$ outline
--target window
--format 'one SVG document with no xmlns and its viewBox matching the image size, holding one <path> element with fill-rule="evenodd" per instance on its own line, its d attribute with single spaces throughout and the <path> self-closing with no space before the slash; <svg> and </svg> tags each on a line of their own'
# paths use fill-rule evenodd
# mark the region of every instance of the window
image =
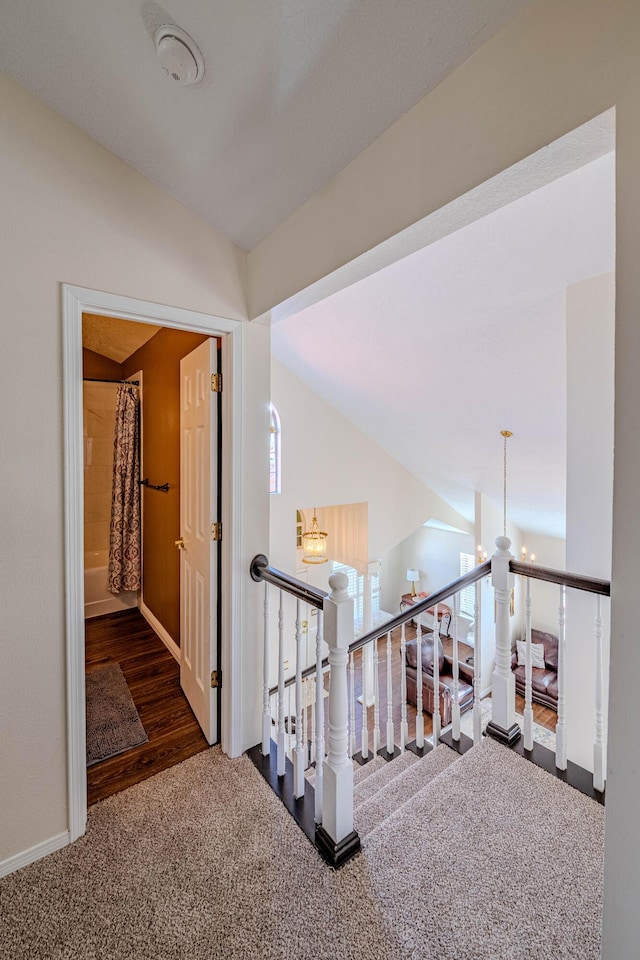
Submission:
<svg viewBox="0 0 640 960">
<path fill-rule="evenodd" d="M 332 566 L 332 573 L 343 572 L 348 576 L 348 595 L 354 599 L 354 626 L 357 633 L 363 631 L 363 612 L 364 600 L 365 578 L 363 574 L 359 574 L 355 568 L 333 561 Z M 375 627 L 381 619 L 380 614 L 380 597 L 379 576 L 373 575 L 371 581 L 372 621 Z"/>
<path fill-rule="evenodd" d="M 300 511 L 296 511 L 296 549 L 302 549 L 303 545 L 302 541 L 302 537 L 304 530 L 304 521 L 302 513 Z"/>
<path fill-rule="evenodd" d="M 460 591 L 460 613 L 474 620 L 475 614 L 474 610 L 475 604 L 475 585 L 471 585 Z M 474 555 L 460 552 L 460 576 L 463 576 L 473 570 L 475 566 L 475 559 Z"/>
<path fill-rule="evenodd" d="M 270 441 L 269 454 L 270 476 L 270 494 L 276 494 L 281 492 L 281 432 L 280 419 L 277 411 L 274 405 L 270 403 Z"/>
</svg>

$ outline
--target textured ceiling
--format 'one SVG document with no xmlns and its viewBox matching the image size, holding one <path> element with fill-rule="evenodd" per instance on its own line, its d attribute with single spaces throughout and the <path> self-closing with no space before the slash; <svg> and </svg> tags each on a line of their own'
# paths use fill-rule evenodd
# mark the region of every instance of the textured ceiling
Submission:
<svg viewBox="0 0 640 960">
<path fill-rule="evenodd" d="M 116 318 L 84 313 L 82 320 L 83 347 L 115 361 L 122 363 L 162 328 L 159 326 Z"/>
<path fill-rule="evenodd" d="M 170 12 L 156 2 L 123 0 L 1 0 L 0 69 L 215 226 L 245 250 L 252 247 L 326 183 L 389 126 L 516 15 L 529 0 L 172 0 Z M 206 75 L 200 86 L 179 87 L 163 73 L 155 57 L 153 34 L 162 23 L 177 23 L 195 39 L 205 57 Z"/>
<path fill-rule="evenodd" d="M 502 428 L 515 433 L 509 445 L 509 515 L 523 530 L 563 537 L 565 526 L 566 441 L 566 372 L 565 291 L 569 285 L 615 269 L 615 158 L 611 152 L 274 325 L 272 331 L 273 355 L 468 519 L 473 520 L 475 489 L 502 505 Z"/>
</svg>

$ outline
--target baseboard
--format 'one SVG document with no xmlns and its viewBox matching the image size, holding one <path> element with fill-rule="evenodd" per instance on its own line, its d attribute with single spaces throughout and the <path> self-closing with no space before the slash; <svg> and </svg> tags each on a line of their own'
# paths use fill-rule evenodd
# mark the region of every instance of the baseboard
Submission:
<svg viewBox="0 0 640 960">
<path fill-rule="evenodd" d="M 70 837 L 69 830 L 59 834 L 5 860 L 0 862 L 0 877 L 6 876 L 66 846 L 70 843 Z"/>
<path fill-rule="evenodd" d="M 160 622 L 140 598 L 139 607 L 140 612 L 167 648 L 177 662 L 181 662 L 180 648 L 175 642 Z"/>
</svg>

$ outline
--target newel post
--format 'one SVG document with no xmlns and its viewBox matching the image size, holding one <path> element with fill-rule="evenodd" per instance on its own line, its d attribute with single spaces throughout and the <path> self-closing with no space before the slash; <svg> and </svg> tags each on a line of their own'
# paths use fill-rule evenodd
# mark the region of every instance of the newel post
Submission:
<svg viewBox="0 0 640 960">
<path fill-rule="evenodd" d="M 316 828 L 316 847 L 330 865 L 338 867 L 360 850 L 360 839 L 353 827 L 353 767 L 348 750 L 348 699 L 347 676 L 348 648 L 354 637 L 353 600 L 347 595 L 348 577 L 342 573 L 335 573 L 329 579 L 331 592 L 324 602 L 324 638 L 329 647 L 329 664 L 330 668 L 328 752 L 323 771 L 322 825 Z"/>
<path fill-rule="evenodd" d="M 515 681 L 511 668 L 510 607 L 512 590 L 514 583 L 514 575 L 509 572 L 509 562 L 513 557 L 509 550 L 511 542 L 507 536 L 501 536 L 496 539 L 496 551 L 492 557 L 492 582 L 494 589 L 496 613 L 495 626 L 495 667 L 492 677 L 492 718 L 485 731 L 488 735 L 510 746 L 518 740 L 521 735 L 521 730 L 515 719 Z"/>
</svg>

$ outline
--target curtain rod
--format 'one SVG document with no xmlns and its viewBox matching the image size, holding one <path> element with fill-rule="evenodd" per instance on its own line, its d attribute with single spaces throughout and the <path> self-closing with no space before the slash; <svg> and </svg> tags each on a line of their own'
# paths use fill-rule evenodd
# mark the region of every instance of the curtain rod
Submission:
<svg viewBox="0 0 640 960">
<path fill-rule="evenodd" d="M 123 380 L 113 380 L 97 378 L 89 378 L 83 377 L 83 382 L 91 382 L 112 383 L 116 384 L 121 383 L 125 383 L 137 386 L 139 386 L 139 381 L 133 381 L 125 379 Z"/>
</svg>

